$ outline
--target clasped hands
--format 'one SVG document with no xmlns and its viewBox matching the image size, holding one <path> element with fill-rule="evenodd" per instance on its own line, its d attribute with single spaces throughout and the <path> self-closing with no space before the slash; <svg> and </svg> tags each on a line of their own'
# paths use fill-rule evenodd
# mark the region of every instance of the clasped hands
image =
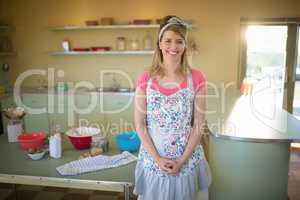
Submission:
<svg viewBox="0 0 300 200">
<path fill-rule="evenodd" d="M 160 157 L 157 161 L 157 163 L 159 167 L 161 170 L 169 175 L 175 176 L 179 175 L 182 165 L 183 167 L 184 161 L 182 159 L 172 160 L 172 159 Z"/>
</svg>

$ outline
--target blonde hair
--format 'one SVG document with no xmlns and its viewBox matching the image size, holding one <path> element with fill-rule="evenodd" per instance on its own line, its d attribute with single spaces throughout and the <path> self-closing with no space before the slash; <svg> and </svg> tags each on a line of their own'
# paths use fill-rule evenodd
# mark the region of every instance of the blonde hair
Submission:
<svg viewBox="0 0 300 200">
<path fill-rule="evenodd" d="M 165 71 L 163 65 L 163 56 L 160 48 L 159 47 L 159 43 L 161 40 L 165 31 L 172 31 L 177 34 L 184 39 L 185 43 L 187 43 L 186 39 L 187 33 L 187 25 L 179 18 L 175 16 L 165 16 L 160 26 L 159 33 L 158 41 L 157 41 L 153 58 L 152 63 L 152 64 L 149 69 L 149 73 L 152 78 L 157 76 L 161 77 L 165 76 Z M 190 66 L 188 62 L 187 55 L 187 46 L 185 46 L 185 49 L 181 58 L 181 66 L 176 70 L 176 74 L 177 74 L 184 77 L 188 74 L 190 73 Z"/>
</svg>

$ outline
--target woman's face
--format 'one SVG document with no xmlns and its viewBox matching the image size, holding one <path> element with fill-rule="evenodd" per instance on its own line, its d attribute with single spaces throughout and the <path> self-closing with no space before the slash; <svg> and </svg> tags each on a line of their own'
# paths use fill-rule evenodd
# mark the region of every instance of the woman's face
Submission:
<svg viewBox="0 0 300 200">
<path fill-rule="evenodd" d="M 185 40 L 178 34 L 173 31 L 169 30 L 164 32 L 160 42 L 159 43 L 159 48 L 161 49 L 163 57 L 164 60 L 175 61 L 180 61 L 185 49 Z"/>
</svg>

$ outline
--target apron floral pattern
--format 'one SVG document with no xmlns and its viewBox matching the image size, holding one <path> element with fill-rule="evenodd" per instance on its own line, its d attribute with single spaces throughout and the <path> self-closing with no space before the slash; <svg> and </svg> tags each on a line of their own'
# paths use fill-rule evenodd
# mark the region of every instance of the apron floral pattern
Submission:
<svg viewBox="0 0 300 200">
<path fill-rule="evenodd" d="M 190 74 L 187 78 L 188 84 L 187 88 L 184 88 L 171 95 L 167 96 L 163 94 L 159 91 L 155 90 L 150 87 L 154 79 L 150 79 L 147 84 L 147 116 L 146 120 L 147 124 L 147 129 L 158 152 L 161 156 L 173 159 L 179 158 L 184 152 L 188 142 L 189 136 L 192 130 L 191 122 L 194 103 L 194 90 L 192 78 Z M 156 163 L 147 151 L 141 146 L 140 152 L 138 158 L 138 162 L 143 162 L 144 169 L 161 177 L 167 177 L 168 175 L 161 171 Z M 204 157 L 204 153 L 200 144 L 194 151 L 191 157 L 182 168 L 179 176 L 188 175 L 199 163 Z"/>
</svg>

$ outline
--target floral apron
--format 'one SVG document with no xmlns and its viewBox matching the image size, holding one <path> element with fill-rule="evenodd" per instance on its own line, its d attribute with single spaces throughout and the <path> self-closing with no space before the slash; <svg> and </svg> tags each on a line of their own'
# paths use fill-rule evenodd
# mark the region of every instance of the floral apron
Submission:
<svg viewBox="0 0 300 200">
<path fill-rule="evenodd" d="M 188 75 L 188 87 L 181 89 L 175 93 L 167 96 L 158 91 L 151 88 L 154 79 L 150 79 L 147 84 L 147 115 L 146 119 L 148 132 L 159 155 L 166 158 L 175 159 L 179 158 L 184 152 L 188 142 L 189 136 L 192 131 L 192 127 L 191 123 L 195 97 L 192 77 Z M 205 159 L 202 147 L 199 144 L 195 149 L 190 158 L 183 166 L 178 176 L 170 176 L 160 170 L 157 164 L 146 150 L 141 146 L 138 158 L 138 162 L 136 168 L 136 180 L 135 193 L 142 196 L 142 199 L 161 199 L 165 200 L 168 199 L 172 200 L 177 199 L 195 199 L 195 195 L 199 189 L 207 188 L 211 180 L 210 171 L 207 163 Z M 156 190 L 162 190 L 167 186 L 169 191 L 161 196 L 156 193 Z"/>
</svg>

